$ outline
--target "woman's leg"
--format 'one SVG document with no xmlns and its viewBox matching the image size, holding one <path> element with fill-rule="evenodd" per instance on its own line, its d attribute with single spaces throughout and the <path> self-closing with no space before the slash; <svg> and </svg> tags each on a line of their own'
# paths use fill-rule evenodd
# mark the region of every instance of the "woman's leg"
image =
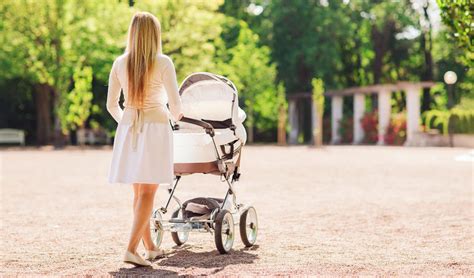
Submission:
<svg viewBox="0 0 474 278">
<path fill-rule="evenodd" d="M 151 236 L 150 221 L 147 221 L 145 225 L 145 229 L 142 236 L 144 247 L 145 245 L 146 250 L 154 250 L 155 248 L 155 246 L 152 240 Z M 140 185 L 144 187 L 149 186 L 150 185 L 143 184 L 145 185 Z M 152 204 L 152 209 L 153 207 L 153 202 Z M 153 200 L 154 202 L 154 197 Z"/>
<path fill-rule="evenodd" d="M 155 246 L 152 240 L 150 230 L 150 222 L 148 221 L 146 225 L 145 230 L 142 237 L 144 246 L 148 250 L 154 250 Z M 133 204 L 133 210 L 135 214 L 136 207 L 138 200 L 141 184 L 133 184 L 134 195 Z M 146 186 L 148 185 L 143 185 Z"/>
<path fill-rule="evenodd" d="M 140 188 L 141 185 L 137 183 L 133 184 L 134 195 L 133 204 L 133 212 L 135 213 L 136 206 L 138 199 L 139 192 Z"/>
<path fill-rule="evenodd" d="M 136 203 L 134 199 L 135 206 L 134 213 L 134 220 L 132 228 L 128 248 L 128 252 L 135 253 L 139 243 L 143 236 L 145 230 L 148 226 L 148 234 L 149 232 L 149 221 L 151 214 L 153 206 L 154 197 L 158 186 L 157 184 L 140 184 L 138 191 Z M 136 186 L 134 184 L 134 191 Z"/>
</svg>

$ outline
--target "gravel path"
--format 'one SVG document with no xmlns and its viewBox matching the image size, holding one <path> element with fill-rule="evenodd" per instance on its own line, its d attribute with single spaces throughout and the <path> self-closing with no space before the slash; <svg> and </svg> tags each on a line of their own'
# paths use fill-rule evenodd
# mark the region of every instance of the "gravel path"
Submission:
<svg viewBox="0 0 474 278">
<path fill-rule="evenodd" d="M 237 189 L 239 202 L 254 204 L 258 212 L 260 228 L 257 245 L 250 249 L 245 249 L 238 236 L 231 255 L 219 255 L 215 249 L 213 238 L 210 234 L 191 234 L 189 242 L 179 249 L 173 246 L 170 234 L 166 234 L 163 245 L 172 252 L 169 256 L 155 262 L 153 268 L 131 268 L 121 262 L 132 220 L 132 191 L 129 185 L 107 185 L 106 175 L 111 154 L 110 149 L 70 149 L 62 151 L 0 149 L 1 219 L 0 275 L 102 275 L 123 276 L 138 274 L 163 276 L 190 275 L 245 276 L 276 275 L 303 276 L 315 274 L 332 275 L 474 275 L 473 198 L 473 162 L 456 159 L 463 155 L 469 155 L 469 149 L 343 146 L 318 149 L 303 147 L 249 146 L 244 151 L 242 162 L 242 177 Z M 224 196 L 226 185 L 219 183 L 217 176 L 195 175 L 183 178 L 176 194 L 184 200 L 200 196 Z M 161 188 L 155 201 L 164 202 L 167 194 L 165 188 Z"/>
</svg>

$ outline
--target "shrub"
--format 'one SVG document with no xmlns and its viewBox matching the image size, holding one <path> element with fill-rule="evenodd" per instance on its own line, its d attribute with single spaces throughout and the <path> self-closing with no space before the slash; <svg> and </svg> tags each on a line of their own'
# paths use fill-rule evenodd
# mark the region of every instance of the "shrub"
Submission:
<svg viewBox="0 0 474 278">
<path fill-rule="evenodd" d="M 366 112 L 361 120 L 361 124 L 364 131 L 364 143 L 367 143 L 372 144 L 377 142 L 378 138 L 378 120 L 377 111 L 372 111 L 374 112 Z"/>
<path fill-rule="evenodd" d="M 389 126 L 388 126 L 385 134 L 384 139 L 385 144 L 392 145 L 403 145 L 406 139 L 406 118 L 405 113 L 398 113 L 400 114 L 392 115 L 392 117 Z"/>
<path fill-rule="evenodd" d="M 451 109 L 451 111 L 448 123 L 448 128 L 451 133 L 472 134 L 474 134 L 474 110 L 465 110 L 459 109 L 453 108 L 455 109 Z"/>
<path fill-rule="evenodd" d="M 427 129 L 435 129 L 439 130 L 443 134 L 453 133 L 470 134 L 474 134 L 474 110 L 469 109 L 454 108 L 448 111 L 436 110 L 427 111 L 423 114 L 424 120 L 424 124 Z"/>
<path fill-rule="evenodd" d="M 340 120 L 339 131 L 339 133 L 341 137 L 341 143 L 352 143 L 353 139 L 353 118 L 351 117 L 344 117 L 344 118 Z"/>
</svg>

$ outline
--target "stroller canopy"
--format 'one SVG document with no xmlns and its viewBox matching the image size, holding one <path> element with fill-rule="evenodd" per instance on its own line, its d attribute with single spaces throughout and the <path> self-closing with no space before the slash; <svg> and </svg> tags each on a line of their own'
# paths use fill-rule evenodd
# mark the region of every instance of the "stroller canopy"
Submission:
<svg viewBox="0 0 474 278">
<path fill-rule="evenodd" d="M 243 124 L 246 116 L 244 111 L 238 107 L 238 92 L 234 84 L 228 79 L 222 76 L 216 74 L 204 72 L 199 72 L 192 74 L 185 78 L 180 87 L 179 92 L 181 97 L 184 115 L 187 117 L 206 121 L 210 123 L 216 128 L 228 128 L 232 123 L 236 128 L 236 136 L 245 143 L 246 139 L 246 133 Z M 196 129 L 196 125 L 182 124 L 182 128 L 191 129 Z"/>
</svg>

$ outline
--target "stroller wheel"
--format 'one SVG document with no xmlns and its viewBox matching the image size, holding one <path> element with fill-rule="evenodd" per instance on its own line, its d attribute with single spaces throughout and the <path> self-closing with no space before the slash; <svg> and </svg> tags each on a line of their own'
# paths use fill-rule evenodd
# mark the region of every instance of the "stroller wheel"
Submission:
<svg viewBox="0 0 474 278">
<path fill-rule="evenodd" d="M 254 245 L 256 241 L 257 237 L 258 229 L 258 224 L 257 215 L 256 211 L 254 207 L 248 207 L 242 214 L 240 218 L 240 233 L 242 241 L 246 247 L 250 247 Z"/>
<path fill-rule="evenodd" d="M 186 232 L 182 231 L 183 232 L 171 232 L 172 238 L 175 243 L 179 246 L 183 245 L 188 239 L 189 233 L 190 232 Z M 183 218 L 181 209 L 179 209 L 172 213 L 172 218 L 176 218 L 181 219 Z"/>
<path fill-rule="evenodd" d="M 217 216 L 215 222 L 215 243 L 218 250 L 221 254 L 226 254 L 231 250 L 234 240 L 234 223 L 233 218 L 231 214 L 228 210 L 221 210 Z"/>
<path fill-rule="evenodd" d="M 163 237 L 163 228 L 161 223 L 162 217 L 160 212 L 159 209 L 154 210 L 154 211 L 152 215 L 152 219 L 150 221 L 151 233 L 151 237 L 156 247 L 158 247 L 161 245 Z"/>
</svg>

